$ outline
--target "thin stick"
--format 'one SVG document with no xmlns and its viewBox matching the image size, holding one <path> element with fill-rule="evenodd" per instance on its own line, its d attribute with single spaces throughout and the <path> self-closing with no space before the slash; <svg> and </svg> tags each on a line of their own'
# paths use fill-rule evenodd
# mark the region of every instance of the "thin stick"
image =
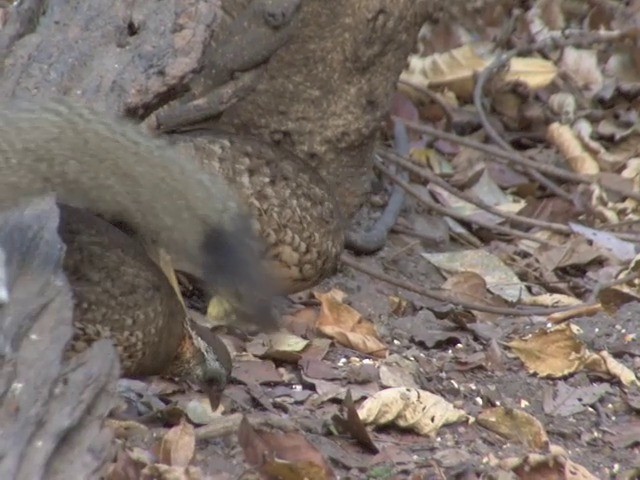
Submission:
<svg viewBox="0 0 640 480">
<path fill-rule="evenodd" d="M 417 175 L 437 185 L 451 193 L 457 197 L 493 214 L 522 225 L 530 227 L 537 227 L 547 229 L 559 233 L 568 234 L 572 233 L 571 229 L 565 225 L 538 220 L 525 217 L 502 211 L 452 186 L 437 175 L 426 168 L 419 167 L 407 159 L 396 154 L 396 153 L 384 150 L 379 153 L 387 160 L 397 164 Z"/>
<path fill-rule="evenodd" d="M 568 310 L 568 307 L 552 308 L 518 308 L 498 307 L 459 300 L 451 297 L 445 294 L 435 292 L 424 289 L 413 284 L 390 276 L 381 272 L 368 268 L 344 253 L 341 257 L 341 262 L 353 269 L 397 287 L 423 296 L 428 298 L 461 307 L 466 309 L 502 315 L 520 316 L 537 315 L 543 316 Z"/>
<path fill-rule="evenodd" d="M 408 193 L 428 208 L 439 213 L 459 220 L 465 222 L 469 222 L 486 229 L 514 237 L 523 238 L 539 244 L 554 247 L 554 244 L 530 234 L 498 225 L 495 225 L 476 218 L 471 218 L 453 210 L 445 207 L 425 197 L 408 183 L 392 172 L 378 161 L 373 165 L 395 183 L 401 186 Z"/>
<path fill-rule="evenodd" d="M 454 143 L 478 150 L 500 159 L 520 165 L 536 169 L 544 173 L 555 177 L 562 180 L 574 183 L 592 184 L 598 180 L 596 176 L 572 173 L 554 166 L 543 164 L 527 158 L 515 152 L 505 150 L 473 140 L 453 134 L 442 131 L 417 122 L 403 120 L 406 126 L 411 129 Z M 607 185 L 606 189 L 613 191 L 627 197 L 640 201 L 640 192 L 637 192 L 613 185 Z M 489 160 L 495 160 L 490 157 Z"/>
</svg>

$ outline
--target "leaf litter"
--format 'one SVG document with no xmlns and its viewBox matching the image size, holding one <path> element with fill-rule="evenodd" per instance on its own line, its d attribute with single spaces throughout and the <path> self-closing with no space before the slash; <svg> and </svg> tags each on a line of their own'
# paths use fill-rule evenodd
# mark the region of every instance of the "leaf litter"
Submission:
<svg viewBox="0 0 640 480">
<path fill-rule="evenodd" d="M 173 388 L 132 390 L 116 428 L 121 446 L 109 478 L 237 478 L 248 470 L 265 478 L 461 478 L 633 478 L 640 470 L 640 442 L 638 381 L 640 314 L 637 251 L 640 244 L 640 142 L 637 117 L 640 71 L 635 43 L 630 41 L 639 13 L 632 4 L 598 2 L 579 4 L 557 0 L 536 0 L 518 10 L 505 0 L 495 0 L 490 8 L 459 17 L 451 24 L 425 25 L 392 100 L 392 116 L 404 120 L 411 143 L 409 187 L 414 190 L 384 249 L 374 256 L 356 259 L 367 267 L 410 283 L 414 288 L 402 288 L 348 267 L 310 292 L 298 295 L 280 333 L 245 338 L 227 337 L 235 357 L 233 384 L 226 390 L 220 412 L 205 425 L 195 420 Z M 386 166 L 408 167 L 383 144 L 378 155 L 381 177 L 398 184 Z M 162 425 L 133 429 L 127 421 L 153 418 Z M 364 209 L 376 212 L 385 201 L 382 193 Z M 155 416 L 172 399 L 174 408 L 163 417 Z M 389 119 L 386 140 L 391 140 L 393 120 Z M 162 440 L 151 448 L 151 436 Z"/>
</svg>

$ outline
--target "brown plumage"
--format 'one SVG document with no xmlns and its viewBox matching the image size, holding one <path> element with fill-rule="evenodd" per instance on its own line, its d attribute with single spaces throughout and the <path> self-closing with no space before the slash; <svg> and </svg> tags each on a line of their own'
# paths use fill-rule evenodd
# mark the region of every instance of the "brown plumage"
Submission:
<svg viewBox="0 0 640 480">
<path fill-rule="evenodd" d="M 225 385 L 231 369 L 231 359 L 225 346 L 213 333 L 187 319 L 185 310 L 171 284 L 159 266 L 151 259 L 142 245 L 105 221 L 83 210 L 62 205 L 59 232 L 67 248 L 63 267 L 72 288 L 74 299 L 74 334 L 69 350 L 75 352 L 81 351 L 93 342 L 101 338 L 112 339 L 118 351 L 124 375 L 133 377 L 158 374 L 175 375 L 181 379 L 198 384 L 211 395 L 218 395 Z"/>
<path fill-rule="evenodd" d="M 198 325 L 186 320 L 182 305 L 160 268 L 150 259 L 137 238 L 166 249 L 177 267 L 203 279 L 214 289 L 245 292 L 240 305 L 251 318 L 265 326 L 274 325 L 269 306 L 272 290 L 257 253 L 259 249 L 279 283 L 274 290 L 289 294 L 312 286 L 335 270 L 343 244 L 344 225 L 329 185 L 308 165 L 279 149 L 246 137 L 186 135 L 177 146 L 143 133 L 137 126 L 91 110 L 67 100 L 5 102 L 0 110 L 0 209 L 11 207 L 17 201 L 53 192 L 60 202 L 84 209 L 63 208 L 60 233 L 68 248 L 64 266 L 75 295 L 75 334 L 71 348 L 77 350 L 99 338 L 112 338 L 118 347 L 125 374 L 134 376 L 170 372 L 201 385 L 216 397 L 226 383 L 231 367 L 229 353 L 219 339 Z M 95 213 L 126 228 L 132 238 L 91 214 Z M 224 180 L 237 190 L 237 196 Z"/>
<path fill-rule="evenodd" d="M 0 209 L 10 208 L 19 201 L 55 192 L 59 202 L 91 211 L 118 225 L 124 225 L 134 234 L 168 252 L 175 266 L 206 281 L 211 291 L 250 292 L 241 299 L 249 317 L 265 323 L 273 319 L 269 317 L 270 285 L 261 268 L 257 248 L 260 242 L 252 233 L 247 213 L 234 192 L 219 175 L 204 174 L 198 164 L 160 138 L 153 138 L 132 122 L 92 110 L 69 99 L 42 100 L 41 99 L 3 101 L 0 106 Z"/>
<path fill-rule="evenodd" d="M 254 229 L 265 243 L 265 255 L 271 276 L 275 276 L 279 282 L 277 290 L 281 293 L 292 293 L 311 287 L 335 272 L 344 241 L 344 222 L 331 189 L 314 168 L 286 151 L 245 136 L 226 135 L 222 136 L 204 133 L 192 133 L 183 138 L 182 146 L 191 156 L 195 155 L 205 171 L 222 176 L 234 187 L 249 208 L 254 222 Z"/>
</svg>

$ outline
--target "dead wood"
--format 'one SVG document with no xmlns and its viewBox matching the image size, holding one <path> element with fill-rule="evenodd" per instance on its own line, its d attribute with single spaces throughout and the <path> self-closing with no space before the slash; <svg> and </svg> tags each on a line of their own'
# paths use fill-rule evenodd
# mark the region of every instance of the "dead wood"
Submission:
<svg viewBox="0 0 640 480">
<path fill-rule="evenodd" d="M 265 78 L 249 96 L 225 112 L 221 120 L 239 131 L 248 132 L 281 144 L 316 166 L 324 177 L 333 183 L 346 215 L 350 216 L 361 203 L 368 190 L 372 172 L 373 151 L 383 118 L 388 112 L 389 102 L 397 80 L 415 43 L 420 26 L 443 7 L 444 1 L 426 1 L 404 0 L 389 2 L 382 0 L 355 0 L 348 2 L 333 0 L 308 0 L 302 2 L 296 20 L 296 30 L 290 41 L 273 55 L 268 64 Z"/>
<path fill-rule="evenodd" d="M 72 294 L 62 271 L 63 244 L 57 234 L 58 210 L 51 196 L 0 214 L 0 248 L 5 256 L 4 285 L 8 299 L 0 308 L 0 456 L 0 479 L 89 478 L 94 476 L 110 457 L 111 433 L 103 427 L 103 420 L 115 403 L 115 383 L 119 374 L 117 355 L 112 345 L 106 341 L 97 342 L 89 350 L 68 361 L 63 358 L 63 353 L 72 333 Z"/>
</svg>

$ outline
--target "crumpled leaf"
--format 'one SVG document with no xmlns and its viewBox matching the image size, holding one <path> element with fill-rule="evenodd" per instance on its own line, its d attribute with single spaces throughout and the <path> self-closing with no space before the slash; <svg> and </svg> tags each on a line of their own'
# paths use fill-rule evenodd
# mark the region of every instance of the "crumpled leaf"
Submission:
<svg viewBox="0 0 640 480">
<path fill-rule="evenodd" d="M 258 336 L 246 346 L 248 352 L 257 357 L 278 360 L 295 363 L 301 358 L 301 354 L 310 342 L 299 336 L 285 332 L 276 332 L 271 334 Z"/>
<path fill-rule="evenodd" d="M 615 359 L 607 351 L 602 351 L 596 354 L 592 352 L 586 362 L 585 367 L 589 370 L 609 375 L 619 379 L 625 386 L 638 385 L 640 384 L 633 371 Z"/>
<path fill-rule="evenodd" d="M 199 468 L 194 466 L 182 467 L 172 466 L 161 464 L 156 464 L 145 467 L 141 474 L 141 478 L 151 478 L 159 480 L 202 480 L 205 478 Z"/>
<path fill-rule="evenodd" d="M 597 480 L 598 477 L 594 476 L 585 468 L 569 459 L 568 453 L 561 447 L 557 445 L 550 445 L 548 453 L 542 454 L 530 453 L 518 458 L 507 458 L 502 460 L 490 461 L 489 463 L 502 469 L 512 471 L 518 479 L 526 480 L 543 479 L 588 480 Z"/>
<path fill-rule="evenodd" d="M 243 417 L 238 432 L 238 440 L 248 463 L 259 469 L 266 479 L 291 480 L 303 479 L 316 480 L 330 480 L 335 478 L 335 474 L 325 460 L 323 456 L 302 434 L 295 432 L 284 433 L 260 431 L 255 429 L 249 422 L 246 417 Z"/>
<path fill-rule="evenodd" d="M 594 175 L 600 172 L 600 168 L 596 160 L 584 146 L 573 131 L 569 126 L 555 122 L 548 126 L 547 135 L 547 140 L 558 149 L 573 171 L 581 174 Z"/>
<path fill-rule="evenodd" d="M 526 339 L 517 339 L 507 344 L 526 366 L 529 371 L 544 377 L 558 378 L 580 370 L 584 365 L 588 357 L 587 346 L 575 335 L 572 324 L 564 324 L 548 330 L 540 330 Z"/>
<path fill-rule="evenodd" d="M 611 376 L 618 379 L 626 386 L 638 385 L 638 379 L 631 370 L 616 360 L 607 351 L 602 351 L 596 354 L 590 351 L 582 341 L 576 336 L 574 329 L 579 328 L 567 322 L 547 330 L 540 330 L 526 339 L 519 339 L 512 341 L 508 345 L 526 366 L 529 371 L 544 377 L 559 378 L 579 371 L 584 368 Z"/>
<path fill-rule="evenodd" d="M 163 438 L 160 444 L 159 455 L 158 455 L 160 463 L 167 465 L 181 467 L 187 467 L 193 458 L 195 451 L 195 432 L 194 427 L 183 419 L 180 424 L 170 429 Z"/>
<path fill-rule="evenodd" d="M 521 410 L 511 409 L 503 407 L 495 407 L 483 411 L 476 419 L 478 424 L 496 433 L 509 440 L 517 441 L 531 448 L 539 450 L 547 448 L 549 441 L 548 436 L 541 422 L 531 415 Z"/>
<path fill-rule="evenodd" d="M 423 253 L 422 256 L 435 265 L 445 276 L 450 276 L 455 273 L 468 272 L 473 272 L 481 276 L 485 281 L 488 290 L 510 302 L 517 302 L 524 301 L 531 296 L 527 288 L 513 271 L 498 257 L 482 249 L 469 249 L 460 251 L 439 253 Z"/>
<path fill-rule="evenodd" d="M 475 82 L 475 74 L 488 66 L 494 58 L 493 50 L 494 46 L 491 42 L 481 42 L 470 43 L 443 53 L 432 54 L 426 57 L 415 55 L 410 55 L 408 68 L 401 75 L 401 81 L 420 87 L 441 88 L 445 87 L 461 99 L 471 99 Z M 507 72 L 498 78 L 506 83 L 517 81 L 525 84 L 532 90 L 543 88 L 550 84 L 557 75 L 557 69 L 553 62 L 540 58 L 513 57 L 509 62 Z"/>
<path fill-rule="evenodd" d="M 388 348 L 381 340 L 374 324 L 362 317 L 360 313 L 342 302 L 347 295 L 340 290 L 334 289 L 325 294 L 315 293 L 322 305 L 316 326 L 320 332 L 335 340 L 341 344 L 361 352 L 381 358 L 385 358 L 388 354 Z"/>
<path fill-rule="evenodd" d="M 570 77 L 575 84 L 590 98 L 598 92 L 602 87 L 605 80 L 598 64 L 597 51 L 594 49 L 580 49 L 570 46 L 563 48 L 563 53 L 560 62 L 560 67 L 563 72 Z"/>
<path fill-rule="evenodd" d="M 399 387 L 382 390 L 363 402 L 358 409 L 358 414 L 364 423 L 380 426 L 392 423 L 401 428 L 410 429 L 421 435 L 434 437 L 441 426 L 469 418 L 465 412 L 455 407 L 441 397 L 424 390 Z"/>
</svg>

